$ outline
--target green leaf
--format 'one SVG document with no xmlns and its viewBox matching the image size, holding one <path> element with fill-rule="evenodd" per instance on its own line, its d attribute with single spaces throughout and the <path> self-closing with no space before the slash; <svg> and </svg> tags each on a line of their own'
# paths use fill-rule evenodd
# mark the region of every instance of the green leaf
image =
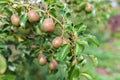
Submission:
<svg viewBox="0 0 120 80">
<path fill-rule="evenodd" d="M 6 33 L 0 33 L 0 38 L 4 38 L 8 35 Z"/>
<path fill-rule="evenodd" d="M 82 39 L 78 39 L 77 42 L 79 45 L 88 46 L 89 46 L 87 41 Z"/>
<path fill-rule="evenodd" d="M 25 27 L 27 20 L 27 14 L 24 14 L 20 16 L 20 26 L 24 28 L 25 28 Z"/>
<path fill-rule="evenodd" d="M 6 59 L 5 59 L 3 55 L 0 54 L 0 74 L 2 74 L 6 71 L 7 67 Z"/>
<path fill-rule="evenodd" d="M 21 34 L 26 35 L 30 33 L 30 28 L 26 29 L 22 27 L 18 27 L 20 28 L 18 30 Z"/>
<path fill-rule="evenodd" d="M 100 45 L 98 41 L 95 36 L 91 35 L 87 35 L 86 39 L 91 42 L 92 42 L 98 46 Z"/>
<path fill-rule="evenodd" d="M 93 80 L 91 76 L 89 74 L 85 73 L 81 73 L 80 76 L 82 76 L 88 79 L 89 80 Z"/>
<path fill-rule="evenodd" d="M 15 41 L 15 39 L 13 35 L 12 36 L 8 36 L 4 39 L 7 41 Z"/>
<path fill-rule="evenodd" d="M 57 52 L 56 59 L 60 61 L 63 61 L 66 57 L 67 55 L 70 51 L 70 45 L 62 45 L 58 50 Z"/>
<path fill-rule="evenodd" d="M 2 31 L 10 30 L 10 27 L 12 26 L 6 26 Z"/>
<path fill-rule="evenodd" d="M 79 27 L 78 31 L 80 32 L 81 31 L 85 31 L 87 27 L 86 25 L 83 25 Z"/>
<path fill-rule="evenodd" d="M 12 2 L 14 0 L 0 0 L 0 3 L 5 3 Z"/>
<path fill-rule="evenodd" d="M 82 45 L 80 45 L 76 42 L 74 50 L 74 54 L 76 55 L 81 54 L 83 48 Z"/>
<path fill-rule="evenodd" d="M 15 78 L 15 75 L 9 74 L 3 74 L 5 75 L 0 75 L 0 80 L 15 80 L 16 76 Z"/>
<path fill-rule="evenodd" d="M 49 12 L 50 13 L 55 17 L 57 17 L 57 11 L 55 7 L 50 7 Z"/>
<path fill-rule="evenodd" d="M 7 51 L 7 45 L 0 44 L 0 49 L 3 48 L 1 49 L 6 49 Z"/>
<path fill-rule="evenodd" d="M 95 67 L 96 65 L 97 67 L 98 62 L 97 58 L 93 55 L 89 55 L 89 56 L 92 61 Z"/>
<path fill-rule="evenodd" d="M 39 27 L 39 26 L 34 27 L 36 28 L 36 33 L 39 35 L 41 35 L 41 31 Z"/>
<path fill-rule="evenodd" d="M 74 68 L 71 73 L 70 80 L 78 80 L 79 79 L 80 71 L 80 67 L 76 64 L 74 67 Z"/>
</svg>

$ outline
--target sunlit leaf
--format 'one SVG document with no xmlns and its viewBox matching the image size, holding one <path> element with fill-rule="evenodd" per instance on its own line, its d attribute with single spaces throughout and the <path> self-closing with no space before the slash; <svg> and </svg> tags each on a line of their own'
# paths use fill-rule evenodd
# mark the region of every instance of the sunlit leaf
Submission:
<svg viewBox="0 0 120 80">
<path fill-rule="evenodd" d="M 80 45 L 77 43 L 75 44 L 74 53 L 76 55 L 81 54 L 81 53 L 83 49 L 82 45 Z"/>
<path fill-rule="evenodd" d="M 27 14 L 24 14 L 20 16 L 20 26 L 24 28 L 25 28 L 25 27 L 27 20 Z"/>
<path fill-rule="evenodd" d="M 80 71 L 80 67 L 76 64 L 73 69 L 71 73 L 70 80 L 78 80 L 79 79 Z"/>
<path fill-rule="evenodd" d="M 89 56 L 92 61 L 95 67 L 96 65 L 97 67 L 98 62 L 97 58 L 93 55 L 89 55 Z"/>
<path fill-rule="evenodd" d="M 98 47 L 100 45 L 98 41 L 95 36 L 91 35 L 87 35 L 86 38 L 88 41 L 93 43 L 97 45 Z"/>
<path fill-rule="evenodd" d="M 82 39 L 78 39 L 77 42 L 79 45 L 88 46 L 89 46 L 87 41 Z"/>
<path fill-rule="evenodd" d="M 57 52 L 56 57 L 57 60 L 62 61 L 65 59 L 70 51 L 70 45 L 62 45 Z"/>
<path fill-rule="evenodd" d="M 7 67 L 6 59 L 5 59 L 3 55 L 0 54 L 0 74 L 2 74 L 6 71 Z"/>
<path fill-rule="evenodd" d="M 85 31 L 87 27 L 86 25 L 82 25 L 81 27 L 80 25 L 78 31 L 81 32 L 81 31 Z"/>
<path fill-rule="evenodd" d="M 85 73 L 81 73 L 80 76 L 82 76 L 89 80 L 93 80 L 91 76 L 89 74 Z"/>
</svg>

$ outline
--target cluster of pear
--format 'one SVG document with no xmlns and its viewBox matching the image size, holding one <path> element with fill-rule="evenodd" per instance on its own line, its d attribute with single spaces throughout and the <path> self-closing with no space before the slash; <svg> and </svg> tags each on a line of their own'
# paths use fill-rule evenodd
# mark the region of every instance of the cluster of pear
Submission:
<svg viewBox="0 0 120 80">
<path fill-rule="evenodd" d="M 53 22 L 52 18 L 48 18 L 44 19 L 44 21 L 42 23 L 42 31 L 47 32 L 45 33 L 50 33 L 54 32 L 55 28 L 54 22 Z M 52 47 L 57 49 L 58 48 L 63 44 L 69 44 L 69 41 L 65 39 L 63 39 L 59 36 L 56 36 L 51 42 Z M 34 10 L 30 10 L 27 14 L 28 17 L 28 21 L 31 23 L 38 22 L 40 18 L 39 14 Z M 20 17 L 17 15 L 13 14 L 11 17 L 11 23 L 15 26 L 19 26 L 20 24 Z M 38 58 L 38 60 L 40 64 L 41 65 L 45 65 L 47 63 L 47 59 L 44 54 L 40 54 Z M 57 69 L 57 64 L 58 66 L 56 59 L 55 61 L 54 59 L 50 61 L 49 66 L 50 69 L 53 70 Z"/>
</svg>

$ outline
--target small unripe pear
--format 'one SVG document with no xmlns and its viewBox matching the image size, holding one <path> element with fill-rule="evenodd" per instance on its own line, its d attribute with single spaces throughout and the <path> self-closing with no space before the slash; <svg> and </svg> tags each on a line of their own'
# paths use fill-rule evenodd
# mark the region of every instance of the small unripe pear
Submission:
<svg viewBox="0 0 120 80">
<path fill-rule="evenodd" d="M 85 9 L 87 12 L 91 12 L 92 10 L 92 5 L 89 3 L 87 3 Z"/>
<path fill-rule="evenodd" d="M 62 43 L 65 44 L 69 44 L 69 41 L 65 39 L 64 38 Z"/>
<path fill-rule="evenodd" d="M 49 64 L 49 69 L 52 70 L 56 70 L 58 67 L 58 62 L 57 64 L 56 60 L 53 59 Z"/>
<path fill-rule="evenodd" d="M 11 16 L 11 21 L 14 26 L 19 26 L 20 22 L 20 20 L 19 16 L 18 16 L 14 14 Z"/>
<path fill-rule="evenodd" d="M 28 20 L 31 22 L 35 22 L 39 21 L 39 15 L 36 11 L 32 10 L 31 9 L 28 13 Z"/>
<path fill-rule="evenodd" d="M 42 54 L 40 54 L 38 60 L 40 65 L 42 65 L 42 66 L 46 64 L 47 60 L 45 56 Z"/>
<path fill-rule="evenodd" d="M 52 45 L 54 48 L 58 48 L 62 45 L 62 41 L 63 42 L 61 37 L 57 37 L 53 39 L 52 41 Z"/>
<path fill-rule="evenodd" d="M 46 32 L 53 32 L 55 28 L 54 24 L 51 18 L 47 18 L 43 21 L 42 26 L 42 30 Z"/>
</svg>

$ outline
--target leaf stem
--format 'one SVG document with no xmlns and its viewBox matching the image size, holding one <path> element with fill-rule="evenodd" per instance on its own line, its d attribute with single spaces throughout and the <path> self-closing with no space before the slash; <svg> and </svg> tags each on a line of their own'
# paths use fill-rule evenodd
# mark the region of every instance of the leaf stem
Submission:
<svg viewBox="0 0 120 80">
<path fill-rule="evenodd" d="M 48 15 L 55 20 L 55 21 L 59 23 L 63 30 L 64 27 L 60 21 L 56 18 L 50 14 Z"/>
</svg>

